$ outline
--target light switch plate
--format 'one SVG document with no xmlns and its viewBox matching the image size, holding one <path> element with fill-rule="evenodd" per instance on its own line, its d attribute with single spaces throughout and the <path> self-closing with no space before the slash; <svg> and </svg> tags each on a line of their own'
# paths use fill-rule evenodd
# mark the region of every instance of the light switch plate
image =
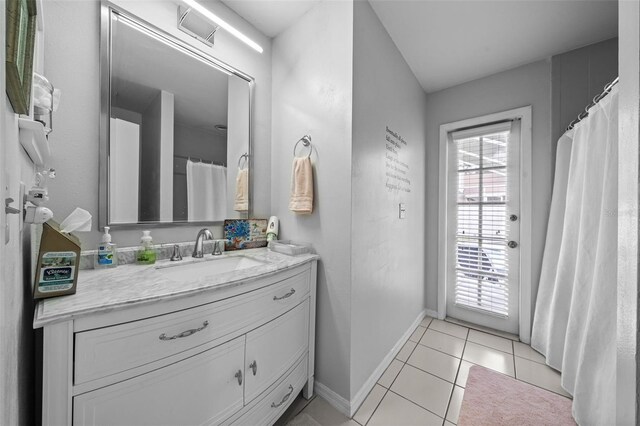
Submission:
<svg viewBox="0 0 640 426">
<path fill-rule="evenodd" d="M 406 217 L 406 210 L 405 203 L 399 203 L 399 218 L 401 219 L 405 219 Z"/>
</svg>

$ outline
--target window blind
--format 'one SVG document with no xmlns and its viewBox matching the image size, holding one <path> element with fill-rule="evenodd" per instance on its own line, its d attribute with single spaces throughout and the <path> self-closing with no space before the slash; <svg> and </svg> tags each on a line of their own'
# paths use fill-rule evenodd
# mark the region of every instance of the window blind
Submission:
<svg viewBox="0 0 640 426">
<path fill-rule="evenodd" d="M 456 223 L 456 245 L 457 257 L 455 279 L 455 304 L 462 307 L 478 310 L 507 318 L 509 311 L 509 291 L 508 280 L 509 264 L 507 243 L 508 239 L 507 213 L 506 208 L 508 194 L 507 188 L 508 177 L 507 154 L 511 123 L 507 122 L 455 132 L 451 136 L 457 152 Z"/>
</svg>

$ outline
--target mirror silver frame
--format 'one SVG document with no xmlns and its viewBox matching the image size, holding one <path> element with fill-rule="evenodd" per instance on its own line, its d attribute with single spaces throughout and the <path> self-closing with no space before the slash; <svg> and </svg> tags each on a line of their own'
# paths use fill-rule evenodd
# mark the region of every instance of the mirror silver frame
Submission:
<svg viewBox="0 0 640 426">
<path fill-rule="evenodd" d="M 101 5 L 100 28 L 100 95 L 101 109 L 100 113 L 99 168 L 99 208 L 98 220 L 100 229 L 107 225 L 115 229 L 189 226 L 208 225 L 222 225 L 223 221 L 202 222 L 198 221 L 160 222 L 151 222 L 121 223 L 111 224 L 109 217 L 109 149 L 110 134 L 109 121 L 111 106 L 111 66 L 110 62 L 112 45 L 111 40 L 111 30 L 112 14 L 118 14 L 135 21 L 159 37 L 163 38 L 177 47 L 184 49 L 217 67 L 243 79 L 249 83 L 249 138 L 248 142 L 249 192 L 249 208 L 246 217 L 252 217 L 253 204 L 253 113 L 255 78 L 223 62 L 147 22 L 119 7 L 107 1 L 103 1 Z"/>
</svg>

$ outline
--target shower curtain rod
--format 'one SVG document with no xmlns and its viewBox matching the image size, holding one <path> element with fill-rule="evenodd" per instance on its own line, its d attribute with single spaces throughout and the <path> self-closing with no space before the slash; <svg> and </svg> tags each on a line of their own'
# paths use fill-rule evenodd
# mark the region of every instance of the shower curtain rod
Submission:
<svg viewBox="0 0 640 426">
<path fill-rule="evenodd" d="M 217 163 L 213 161 L 207 160 L 202 160 L 204 159 L 198 157 L 184 156 L 175 154 L 173 158 L 178 158 L 190 161 L 195 162 L 198 160 L 198 162 L 208 164 L 220 166 L 225 167 L 225 164 Z"/>
<path fill-rule="evenodd" d="M 578 117 L 569 124 L 565 131 L 568 131 L 575 127 L 575 125 L 585 118 L 589 115 L 589 109 L 594 106 L 607 95 L 618 82 L 620 77 L 616 77 L 615 79 L 604 87 L 603 92 L 595 96 L 590 104 L 586 107 L 584 111 L 578 115 Z"/>
</svg>

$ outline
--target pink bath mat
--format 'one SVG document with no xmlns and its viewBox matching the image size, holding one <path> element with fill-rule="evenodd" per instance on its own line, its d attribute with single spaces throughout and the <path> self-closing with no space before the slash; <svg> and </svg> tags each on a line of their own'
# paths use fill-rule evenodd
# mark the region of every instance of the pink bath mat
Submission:
<svg viewBox="0 0 640 426">
<path fill-rule="evenodd" d="M 571 400 L 562 396 L 479 366 L 474 366 L 470 368 L 457 426 L 478 426 L 485 425 L 489 426 L 509 425 L 528 426 L 551 425 L 557 426 L 564 425 L 576 425 L 571 413 Z"/>
</svg>

